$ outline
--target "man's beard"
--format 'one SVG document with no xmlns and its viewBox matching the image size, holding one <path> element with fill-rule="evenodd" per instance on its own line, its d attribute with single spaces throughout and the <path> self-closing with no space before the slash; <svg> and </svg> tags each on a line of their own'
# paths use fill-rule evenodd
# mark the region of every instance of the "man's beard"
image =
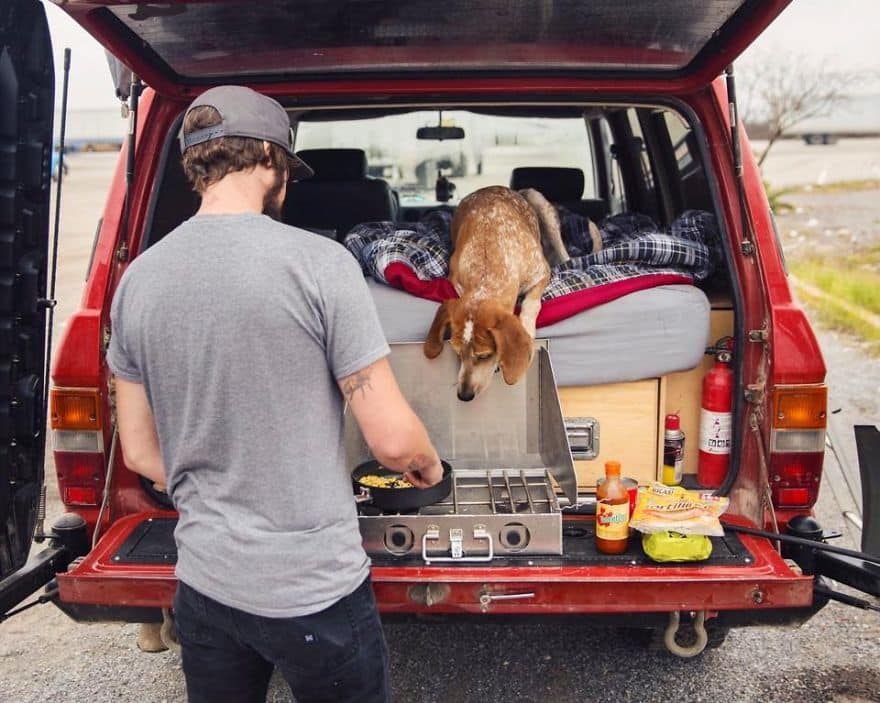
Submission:
<svg viewBox="0 0 880 703">
<path fill-rule="evenodd" d="M 283 200 L 281 193 L 285 185 L 285 174 L 281 173 L 276 170 L 274 183 L 266 193 L 263 202 L 263 213 L 275 220 L 282 221 L 282 214 Z"/>
</svg>

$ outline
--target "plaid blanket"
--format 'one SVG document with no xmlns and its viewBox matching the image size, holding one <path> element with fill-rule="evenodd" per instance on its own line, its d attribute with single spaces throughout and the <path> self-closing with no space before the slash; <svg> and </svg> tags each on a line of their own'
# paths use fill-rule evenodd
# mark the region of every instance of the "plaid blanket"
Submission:
<svg viewBox="0 0 880 703">
<path fill-rule="evenodd" d="M 659 285 L 704 280 L 720 259 L 720 244 L 716 219 L 710 212 L 687 210 L 665 231 L 645 215 L 630 213 L 609 216 L 599 225 L 600 241 L 591 236 L 588 218 L 560 207 L 563 239 L 571 257 L 569 261 L 553 269 L 550 282 L 543 295 L 539 326 L 549 324 L 631 292 Z M 359 261 L 365 274 L 378 281 L 426 298 L 439 301 L 457 296 L 447 278 L 451 243 L 450 237 L 451 211 L 439 210 L 428 213 L 418 224 L 379 222 L 357 225 L 346 237 L 345 246 Z"/>
</svg>

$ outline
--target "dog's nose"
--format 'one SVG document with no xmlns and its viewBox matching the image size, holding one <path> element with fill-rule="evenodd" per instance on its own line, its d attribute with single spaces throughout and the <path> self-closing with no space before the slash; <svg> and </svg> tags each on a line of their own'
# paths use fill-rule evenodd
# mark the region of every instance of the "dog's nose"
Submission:
<svg viewBox="0 0 880 703">
<path fill-rule="evenodd" d="M 459 389 L 457 393 L 458 398 L 462 401 L 471 401 L 475 396 L 474 390 L 465 390 Z"/>
</svg>

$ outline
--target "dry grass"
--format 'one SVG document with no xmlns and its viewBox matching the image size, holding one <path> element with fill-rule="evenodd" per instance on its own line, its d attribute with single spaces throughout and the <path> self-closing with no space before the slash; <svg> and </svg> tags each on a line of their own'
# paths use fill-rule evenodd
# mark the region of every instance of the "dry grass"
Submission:
<svg viewBox="0 0 880 703">
<path fill-rule="evenodd" d="M 848 262 L 830 263 L 806 260 L 792 263 L 792 272 L 800 279 L 818 288 L 834 297 L 875 314 L 880 314 L 880 274 L 855 266 Z"/>
<path fill-rule="evenodd" d="M 806 185 L 795 189 L 801 192 L 820 193 L 834 193 L 843 192 L 880 189 L 880 179 L 859 179 L 816 185 Z"/>
<path fill-rule="evenodd" d="M 791 266 L 799 299 L 806 305 L 812 315 L 826 327 L 853 335 L 864 341 L 872 354 L 880 356 L 880 324 L 877 319 L 880 314 L 880 274 L 866 268 L 874 257 L 870 254 L 880 254 L 872 251 L 867 256 L 839 260 L 832 262 L 820 262 L 816 260 L 793 262 Z M 798 285 L 798 281 L 807 285 Z"/>
<path fill-rule="evenodd" d="M 873 356 L 880 356 L 880 328 L 865 321 L 862 317 L 852 314 L 849 310 L 842 308 L 826 298 L 818 298 L 804 292 L 799 292 L 798 297 L 808 310 L 810 316 L 819 321 L 824 327 L 851 335 L 865 343 L 866 350 Z"/>
</svg>

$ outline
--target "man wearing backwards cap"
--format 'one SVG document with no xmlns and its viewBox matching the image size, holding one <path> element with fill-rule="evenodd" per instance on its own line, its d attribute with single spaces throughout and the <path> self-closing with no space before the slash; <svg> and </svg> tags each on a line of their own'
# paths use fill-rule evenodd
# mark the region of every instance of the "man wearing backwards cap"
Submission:
<svg viewBox="0 0 880 703">
<path fill-rule="evenodd" d="M 387 651 L 369 578 L 369 562 L 362 547 L 342 438 L 343 401 L 347 402 L 376 458 L 421 488 L 438 483 L 443 472 L 424 427 L 400 394 L 386 358 L 389 351 L 358 264 L 344 248 L 325 238 L 277 222 L 289 178 L 308 178 L 312 170 L 293 154 L 288 117 L 279 103 L 244 87 L 227 86 L 209 89 L 188 107 L 180 136 L 184 171 L 202 200 L 197 213 L 132 262 L 121 281 L 111 309 L 112 335 L 107 360 L 116 377 L 119 434 L 127 467 L 166 487 L 180 517 L 176 528 L 178 588 L 174 608 L 190 702 L 264 702 L 273 666 L 279 667 L 298 701 L 388 701 Z"/>
</svg>

